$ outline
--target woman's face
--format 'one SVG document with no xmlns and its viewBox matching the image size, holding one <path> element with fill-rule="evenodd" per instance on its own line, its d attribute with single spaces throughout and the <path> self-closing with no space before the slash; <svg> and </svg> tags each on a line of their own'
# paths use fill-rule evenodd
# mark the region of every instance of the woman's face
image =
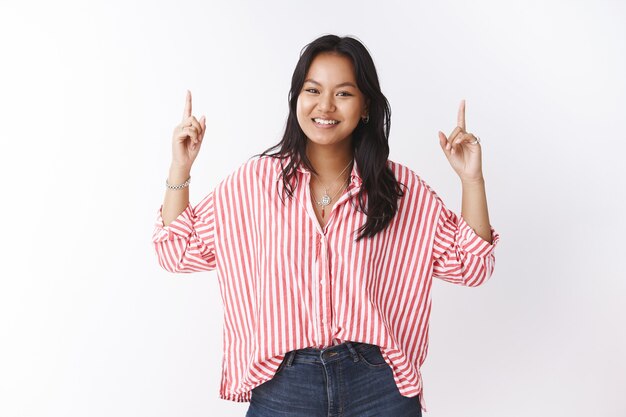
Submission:
<svg viewBox="0 0 626 417">
<path fill-rule="evenodd" d="M 350 140 L 353 131 L 361 118 L 367 116 L 366 100 L 357 86 L 354 68 L 351 60 L 344 56 L 333 53 L 320 53 L 313 60 L 306 75 L 304 83 L 297 100 L 297 118 L 300 126 L 309 140 L 320 145 L 333 145 L 346 140 Z"/>
</svg>

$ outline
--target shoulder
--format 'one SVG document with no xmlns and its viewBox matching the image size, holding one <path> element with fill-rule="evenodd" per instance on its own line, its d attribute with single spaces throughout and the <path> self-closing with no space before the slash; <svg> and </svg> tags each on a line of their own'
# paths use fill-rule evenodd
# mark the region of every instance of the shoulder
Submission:
<svg viewBox="0 0 626 417">
<path fill-rule="evenodd" d="M 413 184 L 419 177 L 415 172 L 407 166 L 398 162 L 388 159 L 387 162 L 387 166 L 393 173 L 396 178 L 396 180 L 408 186 Z"/>
<path fill-rule="evenodd" d="M 269 156 L 257 156 L 255 155 L 239 165 L 232 171 L 218 184 L 217 188 L 225 191 L 234 187 L 240 190 L 243 187 L 247 187 L 273 180 L 280 166 L 280 161 L 276 158 Z"/>
<path fill-rule="evenodd" d="M 426 184 L 420 176 L 413 170 L 407 166 L 398 162 L 388 159 L 387 161 L 387 165 L 391 170 L 396 178 L 396 180 L 403 184 L 407 187 L 411 189 L 424 186 Z"/>
<path fill-rule="evenodd" d="M 278 163 L 278 159 L 267 155 L 263 156 L 255 155 L 239 165 L 230 175 L 232 176 L 243 175 L 257 174 L 262 173 L 267 170 L 274 170 Z"/>
<path fill-rule="evenodd" d="M 275 172 L 280 165 L 278 159 L 267 155 L 261 156 L 256 155 L 251 157 L 234 170 L 231 176 L 237 176 L 250 177 L 263 178 L 272 172 Z"/>
<path fill-rule="evenodd" d="M 397 181 L 401 182 L 401 187 L 407 190 L 409 194 L 416 196 L 420 196 L 423 198 L 435 200 L 438 204 L 442 200 L 435 191 L 424 179 L 424 178 L 415 171 L 407 166 L 395 161 L 388 159 L 387 161 L 387 165 L 395 175 Z"/>
</svg>

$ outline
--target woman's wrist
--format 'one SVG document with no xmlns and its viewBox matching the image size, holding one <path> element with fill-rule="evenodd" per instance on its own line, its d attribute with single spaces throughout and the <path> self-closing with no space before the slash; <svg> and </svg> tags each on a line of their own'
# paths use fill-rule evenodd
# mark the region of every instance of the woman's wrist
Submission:
<svg viewBox="0 0 626 417">
<path fill-rule="evenodd" d="M 169 172 L 168 179 L 167 179 L 169 184 L 174 185 L 180 184 L 186 181 L 190 176 L 190 168 L 186 167 L 179 167 L 171 164 Z"/>
</svg>

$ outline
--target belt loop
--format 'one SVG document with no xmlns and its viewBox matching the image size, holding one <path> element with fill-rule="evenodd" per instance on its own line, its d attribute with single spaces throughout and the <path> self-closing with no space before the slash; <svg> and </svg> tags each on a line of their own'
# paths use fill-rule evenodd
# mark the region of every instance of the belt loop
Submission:
<svg viewBox="0 0 626 417">
<path fill-rule="evenodd" d="M 357 352 L 355 348 L 350 341 L 346 341 L 346 345 L 348 348 L 353 358 L 354 363 L 359 361 L 359 357 Z"/>
<path fill-rule="evenodd" d="M 297 351 L 293 350 L 289 352 L 288 353 L 287 364 L 285 365 L 290 366 L 291 366 L 296 352 Z"/>
</svg>

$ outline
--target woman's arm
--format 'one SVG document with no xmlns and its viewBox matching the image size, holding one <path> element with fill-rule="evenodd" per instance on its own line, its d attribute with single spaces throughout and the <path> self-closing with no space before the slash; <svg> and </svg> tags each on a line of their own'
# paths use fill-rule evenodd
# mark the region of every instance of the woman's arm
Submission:
<svg viewBox="0 0 626 417">
<path fill-rule="evenodd" d="M 484 179 L 473 181 L 462 181 L 462 203 L 461 216 L 476 233 L 487 242 L 492 243 L 492 234 L 490 224 L 486 197 L 485 184 Z"/>
<path fill-rule="evenodd" d="M 159 264 L 165 269 L 171 272 L 190 272 L 216 269 L 215 241 L 214 236 L 215 223 L 212 191 L 194 208 L 189 203 L 189 186 L 178 189 L 166 188 L 164 201 L 158 211 L 152 238 Z M 206 128 L 206 122 L 204 116 L 198 121 L 192 114 L 192 103 L 191 94 L 188 90 L 182 122 L 174 128 L 172 143 L 173 156 L 167 181 L 169 185 L 179 185 L 185 183 L 189 175 L 192 165 L 198 154 Z"/>
<path fill-rule="evenodd" d="M 172 159 L 168 179 L 168 184 L 173 185 L 178 185 L 183 183 L 187 180 L 193 164 L 199 152 L 206 129 L 206 118 L 202 116 L 199 122 L 192 114 L 192 101 L 191 92 L 187 90 L 182 122 L 174 128 L 172 139 Z M 181 189 L 173 189 L 166 188 L 165 196 L 162 210 L 163 226 L 167 226 L 181 214 L 189 204 L 189 191 L 188 186 Z"/>
<path fill-rule="evenodd" d="M 439 135 L 440 145 L 446 157 L 461 180 L 462 186 L 462 206 L 461 215 L 466 222 L 481 238 L 490 243 L 492 242 L 491 230 L 488 212 L 484 178 L 482 172 L 481 150 L 480 141 L 473 134 L 466 131 L 465 112 L 465 100 L 461 100 L 457 117 L 457 125 L 448 138 L 440 130 Z"/>
<path fill-rule="evenodd" d="M 166 187 L 165 195 L 162 210 L 163 225 L 167 226 L 181 214 L 189 204 L 189 186 L 179 189 L 171 189 Z M 189 177 L 190 170 L 186 168 L 179 168 L 172 164 L 169 171 L 168 182 L 171 185 L 176 185 L 184 183 Z"/>
<path fill-rule="evenodd" d="M 214 192 L 212 191 L 194 207 L 188 204 L 177 217 L 166 225 L 162 216 L 165 208 L 162 204 L 158 211 L 152 239 L 159 264 L 166 270 L 170 272 L 179 272 L 186 273 L 200 271 L 209 271 L 215 269 L 217 264 L 215 245 L 215 219 Z"/>
</svg>

